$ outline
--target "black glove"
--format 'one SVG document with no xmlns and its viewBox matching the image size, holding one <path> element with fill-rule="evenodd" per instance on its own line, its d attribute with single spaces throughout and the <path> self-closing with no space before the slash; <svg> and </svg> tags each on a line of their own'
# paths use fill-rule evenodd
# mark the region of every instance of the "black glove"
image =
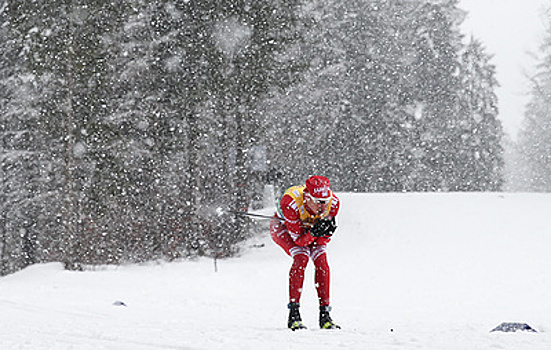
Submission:
<svg viewBox="0 0 551 350">
<path fill-rule="evenodd" d="M 333 219 L 321 219 L 316 222 L 312 227 L 310 230 L 310 234 L 314 237 L 324 237 L 331 236 L 337 228 L 335 218 L 331 218 Z"/>
</svg>

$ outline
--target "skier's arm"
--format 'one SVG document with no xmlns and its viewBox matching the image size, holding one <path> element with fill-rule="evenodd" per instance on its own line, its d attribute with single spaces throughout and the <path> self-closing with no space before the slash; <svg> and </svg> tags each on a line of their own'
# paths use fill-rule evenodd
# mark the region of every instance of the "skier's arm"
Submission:
<svg viewBox="0 0 551 350">
<path fill-rule="evenodd" d="M 335 219 L 340 207 L 340 202 L 337 196 L 333 194 L 333 198 L 329 215 L 327 219 L 331 220 Z M 328 244 L 331 240 L 331 236 L 323 236 L 316 239 L 315 242 L 318 245 L 324 245 Z"/>
<path fill-rule="evenodd" d="M 285 226 L 286 226 L 290 236 L 297 245 L 302 246 L 306 246 L 314 242 L 316 238 L 311 236 L 308 230 L 306 230 L 303 223 L 300 219 L 300 214 L 298 210 L 297 206 L 292 197 L 288 196 L 284 196 L 281 201 L 281 209 L 285 219 Z"/>
<path fill-rule="evenodd" d="M 320 238 L 316 238 L 315 243 L 317 245 L 326 245 L 331 241 L 331 237 L 318 237 Z"/>
<path fill-rule="evenodd" d="M 316 242 L 316 238 L 311 235 L 309 231 L 305 231 L 299 238 L 295 240 L 295 243 L 300 246 L 306 246 L 312 244 L 315 240 Z"/>
<path fill-rule="evenodd" d="M 340 207 L 340 201 L 338 197 L 333 193 L 333 198 L 331 202 L 331 207 L 328 218 L 335 218 L 337 215 L 339 211 Z"/>
</svg>

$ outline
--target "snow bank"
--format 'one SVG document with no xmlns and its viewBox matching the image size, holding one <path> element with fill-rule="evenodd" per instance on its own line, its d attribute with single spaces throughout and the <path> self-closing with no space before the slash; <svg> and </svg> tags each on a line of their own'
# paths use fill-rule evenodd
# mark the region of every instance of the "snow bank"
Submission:
<svg viewBox="0 0 551 350">
<path fill-rule="evenodd" d="M 312 270 L 308 269 L 302 303 L 302 315 L 310 330 L 294 333 L 286 329 L 287 277 L 290 260 L 266 235 L 252 240 L 241 257 L 218 261 L 218 273 L 210 259 L 107 268 L 84 272 L 65 272 L 59 264 L 38 265 L 0 279 L 0 349 L 368 349 L 547 349 L 551 343 L 551 258 L 548 251 L 551 246 L 551 194 L 482 194 L 340 194 L 342 206 L 338 229 L 329 250 L 332 278 L 333 318 L 344 328 L 340 331 L 321 331 L 317 329 L 317 309 Z M 539 332 L 489 332 L 502 322 L 524 322 Z"/>
</svg>

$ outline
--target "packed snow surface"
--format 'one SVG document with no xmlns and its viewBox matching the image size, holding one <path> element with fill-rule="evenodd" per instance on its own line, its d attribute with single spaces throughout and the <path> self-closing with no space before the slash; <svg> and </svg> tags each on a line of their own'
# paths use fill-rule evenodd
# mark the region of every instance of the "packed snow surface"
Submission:
<svg viewBox="0 0 551 350">
<path fill-rule="evenodd" d="M 302 301 L 302 316 L 309 330 L 293 332 L 286 329 L 287 276 L 291 261 L 266 233 L 245 243 L 241 257 L 217 261 L 217 273 L 213 261 L 208 259 L 116 267 L 103 267 L 83 272 L 67 272 L 57 263 L 32 266 L 20 272 L 0 278 L 0 349 L 272 349 L 550 349 L 551 339 L 551 195 L 486 193 L 472 194 L 343 194 L 339 226 L 329 247 L 329 258 L 332 271 L 332 318 L 342 326 L 342 330 L 318 330 L 318 314 L 312 268 L 308 269 Z M 502 322 L 524 322 L 538 332 L 489 332 Z"/>
</svg>

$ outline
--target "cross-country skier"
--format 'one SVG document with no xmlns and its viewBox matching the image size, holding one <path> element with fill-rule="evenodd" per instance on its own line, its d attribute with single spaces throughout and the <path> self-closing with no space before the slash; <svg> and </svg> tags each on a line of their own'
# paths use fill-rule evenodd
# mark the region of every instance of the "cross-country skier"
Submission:
<svg viewBox="0 0 551 350">
<path fill-rule="evenodd" d="M 335 329 L 340 327 L 333 322 L 330 316 L 330 271 L 327 259 L 326 248 L 336 227 L 335 218 L 339 209 L 339 198 L 331 191 L 329 179 L 322 176 L 312 176 L 306 180 L 305 185 L 292 186 L 284 193 L 279 203 L 277 212 L 270 224 L 271 237 L 293 260 L 289 275 L 289 311 L 288 326 L 292 331 L 306 328 L 302 322 L 299 310 L 299 305 L 303 285 L 305 270 L 310 258 L 315 264 L 315 281 L 320 307 L 319 323 L 321 329 Z"/>
</svg>

